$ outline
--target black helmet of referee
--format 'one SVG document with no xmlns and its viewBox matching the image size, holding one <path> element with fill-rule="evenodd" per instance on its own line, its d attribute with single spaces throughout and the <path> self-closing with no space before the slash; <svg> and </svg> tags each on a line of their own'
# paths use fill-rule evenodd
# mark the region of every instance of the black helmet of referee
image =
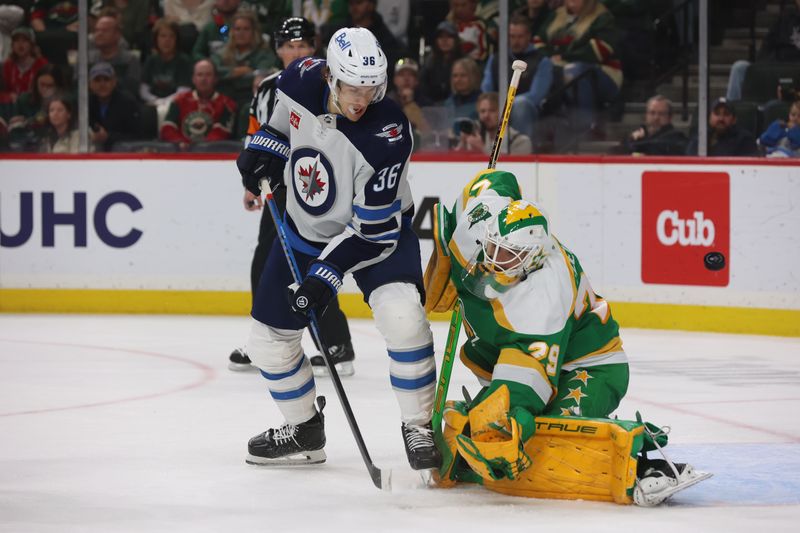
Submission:
<svg viewBox="0 0 800 533">
<path fill-rule="evenodd" d="M 274 40 L 276 48 L 289 41 L 305 40 L 315 47 L 315 40 L 316 32 L 314 24 L 302 17 L 291 17 L 284 20 L 274 34 Z"/>
</svg>

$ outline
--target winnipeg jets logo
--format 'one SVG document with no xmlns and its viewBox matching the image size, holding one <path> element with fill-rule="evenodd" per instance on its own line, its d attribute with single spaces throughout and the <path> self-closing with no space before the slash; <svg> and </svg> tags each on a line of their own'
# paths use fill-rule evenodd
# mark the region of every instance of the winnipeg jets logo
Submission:
<svg viewBox="0 0 800 533">
<path fill-rule="evenodd" d="M 292 181 L 295 200 L 302 209 L 315 216 L 323 215 L 333 206 L 336 196 L 336 185 L 332 166 L 324 153 L 309 147 L 302 147 L 293 151 L 291 155 Z"/>
<path fill-rule="evenodd" d="M 315 68 L 321 64 L 324 60 L 317 58 L 307 58 L 300 63 L 300 77 L 302 78 L 306 72 Z"/>
<path fill-rule="evenodd" d="M 304 200 L 313 202 L 316 196 L 324 191 L 327 184 L 319 179 L 320 171 L 319 172 L 320 161 L 319 154 L 312 163 L 306 166 L 298 166 L 299 179 L 303 183 L 301 193 L 305 195 Z"/>
<path fill-rule="evenodd" d="M 382 128 L 381 132 L 374 135 L 378 137 L 387 139 L 388 142 L 391 143 L 397 142 L 403 138 L 402 129 L 403 131 L 403 124 L 392 123 Z"/>
</svg>

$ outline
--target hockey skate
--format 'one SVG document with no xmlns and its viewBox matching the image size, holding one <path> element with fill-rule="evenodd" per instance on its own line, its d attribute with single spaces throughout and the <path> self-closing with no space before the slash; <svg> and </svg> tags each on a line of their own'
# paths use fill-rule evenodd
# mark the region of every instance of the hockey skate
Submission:
<svg viewBox="0 0 800 533">
<path fill-rule="evenodd" d="M 327 460 L 324 448 L 326 441 L 324 430 L 324 416 L 322 412 L 325 405 L 325 398 L 321 396 L 317 398 L 318 411 L 310 420 L 296 425 L 285 423 L 278 428 L 272 428 L 261 434 L 251 438 L 248 444 L 248 454 L 246 460 L 248 464 L 263 466 L 287 466 L 323 463 Z"/>
<path fill-rule="evenodd" d="M 249 357 L 243 348 L 235 348 L 229 356 L 229 362 L 228 369 L 234 371 L 256 371 L 259 369 L 252 365 Z"/>
<path fill-rule="evenodd" d="M 633 498 L 636 505 L 649 507 L 658 505 L 674 494 L 711 477 L 714 474 L 695 470 L 690 464 L 673 463 L 660 459 L 653 460 L 642 457 L 639 461 L 636 484 L 634 488 Z"/>
<path fill-rule="evenodd" d="M 437 469 L 442 465 L 442 457 L 441 452 L 435 446 L 433 437 L 432 424 L 429 422 L 422 426 L 402 423 L 401 429 L 408 460 L 412 469 L 420 471 L 426 470 Z M 426 480 L 426 476 L 423 476 L 423 480 Z"/>
<path fill-rule="evenodd" d="M 355 373 L 353 364 L 354 358 L 354 351 L 351 341 L 348 341 L 344 344 L 328 347 L 329 353 L 339 376 L 351 376 Z M 318 354 L 310 358 L 313 372 L 316 377 L 321 377 L 328 376 L 329 373 L 322 354 Z"/>
</svg>

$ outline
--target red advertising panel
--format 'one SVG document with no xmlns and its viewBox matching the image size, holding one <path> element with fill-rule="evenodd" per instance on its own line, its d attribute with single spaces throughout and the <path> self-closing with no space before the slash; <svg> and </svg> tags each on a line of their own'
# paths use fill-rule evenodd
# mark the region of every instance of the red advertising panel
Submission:
<svg viewBox="0 0 800 533">
<path fill-rule="evenodd" d="M 642 278 L 644 283 L 720 286 L 727 286 L 729 282 L 730 258 L 730 178 L 727 172 L 671 171 L 667 172 L 643 172 L 642 179 Z"/>
</svg>

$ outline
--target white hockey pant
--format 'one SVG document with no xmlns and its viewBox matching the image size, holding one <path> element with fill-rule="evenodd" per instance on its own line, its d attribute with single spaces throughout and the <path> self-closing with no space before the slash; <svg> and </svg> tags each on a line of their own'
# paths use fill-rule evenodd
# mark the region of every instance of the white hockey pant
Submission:
<svg viewBox="0 0 800 533">
<path fill-rule="evenodd" d="M 315 383 L 310 361 L 304 354 L 301 342 L 303 330 L 294 330 L 273 328 L 254 320 L 247 346 L 247 352 L 253 364 L 259 368 L 262 375 L 267 381 L 269 391 L 287 422 L 297 424 L 307 421 L 315 415 L 316 411 L 314 405 L 315 395 Z"/>
<path fill-rule="evenodd" d="M 413 284 L 396 282 L 381 286 L 372 292 L 368 301 L 375 318 L 376 326 L 385 339 L 390 360 L 390 380 L 399 404 L 402 420 L 407 423 L 416 424 L 424 424 L 430 421 L 432 412 L 436 383 L 436 367 L 434 355 L 432 332 L 420 300 L 419 292 Z"/>
</svg>

